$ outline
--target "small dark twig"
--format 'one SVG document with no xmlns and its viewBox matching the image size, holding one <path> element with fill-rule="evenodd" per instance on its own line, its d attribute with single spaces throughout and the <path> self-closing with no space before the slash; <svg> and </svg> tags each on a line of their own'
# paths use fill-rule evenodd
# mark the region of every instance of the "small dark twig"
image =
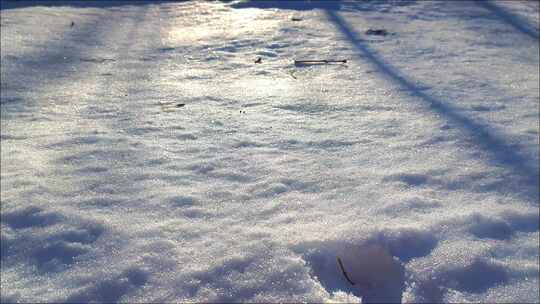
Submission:
<svg viewBox="0 0 540 304">
<path fill-rule="evenodd" d="M 289 73 L 288 73 L 293 79 L 297 79 L 298 78 L 294 75 L 294 71 L 289 71 Z"/>
<path fill-rule="evenodd" d="M 347 273 L 344 268 L 343 264 L 340 258 L 338 257 L 337 256 L 337 261 L 340 268 L 344 276 L 351 285 L 355 285 L 355 284 L 349 277 Z"/>
<path fill-rule="evenodd" d="M 335 63 L 347 63 L 347 60 L 345 59 L 341 60 L 296 60 L 294 61 L 295 65 L 300 64 L 319 64 L 324 63 L 322 64 Z"/>
</svg>

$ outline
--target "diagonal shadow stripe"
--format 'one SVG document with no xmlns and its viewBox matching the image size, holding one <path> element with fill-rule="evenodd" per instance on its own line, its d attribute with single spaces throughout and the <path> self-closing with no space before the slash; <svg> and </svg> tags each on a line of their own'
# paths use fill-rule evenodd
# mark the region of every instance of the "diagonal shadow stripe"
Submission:
<svg viewBox="0 0 540 304">
<path fill-rule="evenodd" d="M 522 33 L 534 39 L 540 39 L 540 33 L 534 29 L 525 21 L 520 18 L 497 5 L 489 1 L 476 1 L 475 3 L 487 9 L 498 16 L 504 21 L 509 24 Z"/>
<path fill-rule="evenodd" d="M 85 8 L 105 8 L 125 6 L 143 5 L 147 5 L 151 3 L 155 4 L 166 3 L 170 3 L 179 2 L 176 0 L 151 0 L 153 1 L 141 0 L 130 1 L 122 0 L 42 0 L 38 1 L 26 0 L 0 0 L 0 10 L 16 9 L 34 7 L 62 7 Z"/>
<path fill-rule="evenodd" d="M 79 66 L 83 63 L 83 59 L 89 48 L 94 48 L 102 45 L 103 36 L 109 33 L 111 29 L 115 29 L 116 18 L 112 18 L 113 11 L 108 10 L 84 24 L 79 24 L 72 29 L 67 28 L 62 38 L 57 41 L 50 42 L 44 47 L 40 47 L 32 52 L 25 53 L 14 59 L 2 57 L 2 62 L 0 70 L 0 106 L 2 118 L 7 118 L 14 114 L 27 111 L 29 107 L 35 106 L 37 102 L 28 97 L 43 88 L 55 87 L 65 83 L 69 83 L 81 73 Z M 138 10 L 137 15 L 133 16 L 134 23 L 130 25 L 136 28 L 136 24 L 144 15 L 147 10 Z M 66 48 L 66 42 L 70 43 Z"/>
<path fill-rule="evenodd" d="M 475 121 L 461 114 L 453 107 L 440 101 L 435 98 L 424 93 L 418 85 L 416 85 L 400 72 L 400 70 L 390 64 L 372 50 L 365 42 L 358 38 L 356 34 L 346 20 L 333 11 L 325 10 L 327 16 L 345 36 L 359 50 L 361 59 L 367 59 L 381 71 L 390 77 L 393 81 L 413 94 L 426 104 L 435 112 L 456 126 L 471 138 L 476 145 L 478 147 L 487 153 L 493 164 L 509 169 L 514 176 L 513 178 L 519 178 L 519 184 L 522 185 L 522 189 L 517 191 L 516 187 L 510 189 L 517 194 L 537 204 L 540 196 L 538 185 L 540 181 L 540 175 L 534 164 L 534 161 L 527 158 L 521 155 L 516 151 L 516 147 L 508 144 L 496 131 L 492 130 L 486 125 L 480 122 Z"/>
</svg>

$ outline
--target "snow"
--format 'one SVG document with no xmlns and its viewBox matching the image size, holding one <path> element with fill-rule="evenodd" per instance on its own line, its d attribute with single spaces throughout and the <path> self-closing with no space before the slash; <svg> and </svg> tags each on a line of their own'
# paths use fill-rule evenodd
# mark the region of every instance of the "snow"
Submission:
<svg viewBox="0 0 540 304">
<path fill-rule="evenodd" d="M 386 1 L 340 2 L 232 1 L 228 2 L 1 1 L 1 302 L 525 302 L 540 302 L 539 200 L 540 132 L 539 53 L 540 7 L 536 1 Z M 347 64 L 294 65 L 294 59 L 347 59 Z M 389 35 L 366 35 L 368 29 L 386 29 Z"/>
</svg>

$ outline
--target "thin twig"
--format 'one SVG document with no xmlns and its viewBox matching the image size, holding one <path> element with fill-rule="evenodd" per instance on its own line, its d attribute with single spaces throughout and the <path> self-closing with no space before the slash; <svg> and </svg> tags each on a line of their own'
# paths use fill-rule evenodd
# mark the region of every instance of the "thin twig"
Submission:
<svg viewBox="0 0 540 304">
<path fill-rule="evenodd" d="M 293 79 L 297 79 L 298 78 L 294 75 L 294 71 L 289 71 L 289 73 L 288 73 Z"/>
<path fill-rule="evenodd" d="M 340 268 L 344 276 L 351 285 L 355 285 L 355 284 L 349 277 L 347 273 L 344 268 L 343 264 L 340 258 L 341 257 L 337 257 L 337 261 Z"/>
<path fill-rule="evenodd" d="M 302 64 L 319 63 L 345 63 L 348 61 L 345 59 L 341 60 L 295 60 L 294 63 L 297 64 Z"/>
</svg>

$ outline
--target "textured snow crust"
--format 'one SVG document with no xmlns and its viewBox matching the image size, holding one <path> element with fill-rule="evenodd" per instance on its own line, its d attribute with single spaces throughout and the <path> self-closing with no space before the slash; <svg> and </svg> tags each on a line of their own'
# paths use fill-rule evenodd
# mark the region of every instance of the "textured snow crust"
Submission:
<svg viewBox="0 0 540 304">
<path fill-rule="evenodd" d="M 529 1 L 486 2 L 444 1 L 288 2 L 284 1 L 169 2 L 18 1 L 1 3 L 1 301 L 6 302 L 515 302 L 539 302 L 539 39 L 539 2 Z M 294 66 L 294 59 L 348 59 L 346 64 Z M 369 29 L 387 29 L 387 36 L 365 35 Z"/>
</svg>

